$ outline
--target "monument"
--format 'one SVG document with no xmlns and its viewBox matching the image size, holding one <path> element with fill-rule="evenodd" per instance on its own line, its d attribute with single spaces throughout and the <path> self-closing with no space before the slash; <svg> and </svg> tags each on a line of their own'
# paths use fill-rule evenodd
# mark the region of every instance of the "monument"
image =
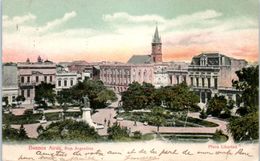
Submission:
<svg viewBox="0 0 260 161">
<path fill-rule="evenodd" d="M 95 128 L 96 129 L 100 129 L 104 128 L 104 126 L 98 125 L 94 123 L 93 122 L 91 116 L 91 111 L 89 99 L 86 95 L 84 98 L 83 96 L 83 105 L 82 112 L 83 110 L 82 116 L 82 120 L 87 123 L 91 126 Z"/>
</svg>

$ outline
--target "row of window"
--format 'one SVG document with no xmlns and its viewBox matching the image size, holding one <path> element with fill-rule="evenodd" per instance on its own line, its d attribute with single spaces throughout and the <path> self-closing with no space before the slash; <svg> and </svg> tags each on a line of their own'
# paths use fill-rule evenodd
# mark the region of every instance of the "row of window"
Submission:
<svg viewBox="0 0 260 161">
<path fill-rule="evenodd" d="M 127 77 L 130 78 L 130 75 L 121 75 L 117 74 L 117 75 L 108 74 L 104 74 L 104 77 L 114 77 L 127 78 Z"/>
<path fill-rule="evenodd" d="M 26 82 L 29 83 L 31 82 L 31 76 L 28 76 L 24 77 L 26 76 L 21 76 L 21 83 L 25 83 L 25 80 L 26 78 Z M 37 84 L 39 81 L 39 76 L 35 76 L 35 80 Z M 48 76 L 44 76 L 44 82 L 47 82 L 48 78 Z M 49 81 L 52 82 L 53 81 L 53 77 L 51 76 L 49 76 Z"/>
<path fill-rule="evenodd" d="M 66 88 L 68 85 L 68 80 L 63 80 L 63 84 Z M 73 86 L 74 85 L 74 81 L 72 80 L 70 80 L 70 86 Z M 62 81 L 62 80 L 58 80 L 58 85 L 60 88 Z"/>
<path fill-rule="evenodd" d="M 21 95 L 25 97 L 30 97 L 31 96 L 30 89 L 24 90 L 22 88 L 21 93 Z M 26 94 L 25 96 L 25 92 L 26 90 Z"/>
<path fill-rule="evenodd" d="M 179 76 L 176 76 L 177 85 L 178 84 L 180 84 Z M 186 76 L 183 76 L 183 82 L 187 83 L 186 82 Z"/>
<path fill-rule="evenodd" d="M 214 87 L 216 90 L 218 86 L 218 82 L 217 78 L 214 78 Z M 211 78 L 207 78 L 207 84 L 208 86 L 206 87 L 211 88 Z M 201 78 L 201 83 L 202 87 L 205 87 L 205 78 Z M 200 78 L 196 77 L 196 86 L 199 87 L 200 81 L 199 83 L 199 79 Z M 194 79 L 195 78 L 191 77 L 191 86 L 194 86 Z"/>
</svg>

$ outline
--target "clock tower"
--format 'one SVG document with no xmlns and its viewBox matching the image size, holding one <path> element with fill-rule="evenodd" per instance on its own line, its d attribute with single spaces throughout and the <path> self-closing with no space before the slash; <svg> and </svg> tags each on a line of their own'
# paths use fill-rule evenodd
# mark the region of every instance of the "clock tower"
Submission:
<svg viewBox="0 0 260 161">
<path fill-rule="evenodd" d="M 162 47 L 161 39 L 159 35 L 157 25 L 155 31 L 152 42 L 152 51 L 151 56 L 153 64 L 154 63 L 158 63 L 162 62 L 162 51 L 161 47 Z"/>
</svg>

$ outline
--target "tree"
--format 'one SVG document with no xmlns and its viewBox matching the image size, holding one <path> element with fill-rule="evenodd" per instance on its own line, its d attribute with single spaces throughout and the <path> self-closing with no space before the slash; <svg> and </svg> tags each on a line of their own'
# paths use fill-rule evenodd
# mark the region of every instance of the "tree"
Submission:
<svg viewBox="0 0 260 161">
<path fill-rule="evenodd" d="M 157 98 L 157 99 L 161 98 L 161 101 L 165 102 L 165 104 L 169 110 L 173 111 L 187 109 L 193 107 L 197 106 L 196 105 L 199 101 L 199 97 L 192 91 L 190 89 L 185 83 L 183 83 L 173 86 L 169 86 L 163 87 L 159 90 L 162 90 L 158 93 L 160 94 Z"/>
<path fill-rule="evenodd" d="M 18 139 L 21 140 L 25 140 L 30 138 L 27 136 L 27 132 L 26 132 L 24 127 L 22 123 L 19 129 Z"/>
<path fill-rule="evenodd" d="M 242 94 L 239 101 L 240 101 L 244 104 L 241 107 L 240 105 L 237 111 L 236 111 L 241 117 L 234 118 L 229 122 L 228 127 L 228 131 L 231 132 L 233 137 L 235 141 L 243 141 L 254 140 L 258 139 L 259 135 L 258 131 L 259 125 L 258 114 L 259 102 L 258 98 L 259 86 L 258 82 L 259 80 L 259 66 L 257 65 L 258 66 L 254 66 L 243 68 L 236 72 L 238 79 L 239 80 L 232 80 L 233 87 L 234 87 L 242 92 Z"/>
<path fill-rule="evenodd" d="M 154 107 L 152 110 L 150 118 L 149 117 L 149 122 L 156 126 L 157 126 L 157 133 L 159 133 L 159 127 L 165 125 L 166 121 L 166 112 L 163 107 L 162 107 L 156 106 L 158 107 Z"/>
<path fill-rule="evenodd" d="M 91 127 L 86 123 L 82 121 L 78 122 L 79 121 L 69 120 L 63 120 L 65 121 L 60 121 L 53 123 L 52 123 L 46 127 L 46 129 L 42 131 L 38 137 L 39 140 L 43 140 L 56 141 L 62 140 L 81 141 L 97 141 L 100 137 L 93 127 Z"/>
<path fill-rule="evenodd" d="M 3 127 L 2 136 L 3 134 L 3 140 L 9 141 L 13 141 L 17 140 L 22 141 L 29 139 L 29 137 L 28 137 L 23 125 L 20 126 L 19 130 L 12 128 L 9 122 L 7 122 Z"/>
<path fill-rule="evenodd" d="M 232 135 L 235 141 L 245 141 L 254 140 L 258 140 L 259 134 L 258 127 L 259 129 L 258 112 L 254 112 L 256 113 L 251 113 L 245 116 L 231 119 L 227 127 L 229 132 L 231 132 Z"/>
<path fill-rule="evenodd" d="M 122 92 L 122 103 L 123 101 L 122 107 L 124 110 L 129 111 L 136 109 L 140 109 L 151 108 L 154 103 L 154 97 L 153 93 L 155 92 L 155 88 L 152 84 L 144 82 L 142 85 L 137 82 L 132 82 L 134 83 L 131 83 L 126 91 Z"/>
<path fill-rule="evenodd" d="M 54 105 L 55 101 L 55 90 L 54 92 L 55 85 L 44 82 L 40 82 L 42 83 L 40 84 L 39 85 L 35 87 L 35 97 L 34 99 L 37 105 L 38 103 L 39 107 L 45 108 L 48 107 L 48 103 L 50 103 Z"/>
<path fill-rule="evenodd" d="M 249 114 L 249 113 L 258 111 L 259 102 L 258 98 L 259 90 L 259 83 L 258 85 L 259 79 L 259 66 L 257 65 L 258 66 L 253 66 L 240 69 L 242 70 L 236 71 L 236 74 L 238 78 L 238 80 L 232 80 L 232 86 L 241 91 L 242 91 L 242 101 L 244 104 L 244 106 L 243 106 L 238 109 L 238 113 L 241 115 L 244 115 Z"/>
<path fill-rule="evenodd" d="M 18 140 L 18 137 L 17 137 L 19 134 L 18 130 L 13 128 L 12 129 L 9 123 L 6 123 L 3 127 L 2 131 L 3 139 L 4 140 L 9 141 Z"/>
<path fill-rule="evenodd" d="M 96 80 L 85 80 L 84 82 L 80 82 L 71 88 L 72 91 L 71 92 L 73 97 L 72 98 L 78 102 L 81 102 L 83 97 L 87 95 L 90 101 L 90 107 L 94 109 L 103 108 L 107 106 L 107 101 L 116 101 L 117 98 L 115 93 L 111 90 L 107 89 L 104 85 L 102 81 Z"/>
<path fill-rule="evenodd" d="M 68 103 L 69 104 L 73 102 L 72 96 L 72 92 L 71 89 L 63 89 L 57 93 L 56 99 L 57 101 L 60 105 L 60 106 L 63 110 L 63 114 L 67 111 L 68 107 Z"/>
<path fill-rule="evenodd" d="M 112 125 L 112 126 L 107 129 L 108 137 L 108 139 L 115 140 L 122 140 L 129 137 L 128 131 L 126 127 L 120 127 L 120 126 L 116 121 L 116 123 Z"/>
<path fill-rule="evenodd" d="M 215 117 L 219 117 L 221 113 L 221 112 L 225 110 L 227 106 L 227 101 L 224 96 L 219 96 L 215 95 L 212 99 L 210 99 L 207 105 L 207 113 L 210 114 Z"/>
<path fill-rule="evenodd" d="M 16 101 L 19 108 L 22 103 L 23 102 L 25 101 L 25 97 L 21 95 L 19 95 L 16 97 Z"/>
</svg>

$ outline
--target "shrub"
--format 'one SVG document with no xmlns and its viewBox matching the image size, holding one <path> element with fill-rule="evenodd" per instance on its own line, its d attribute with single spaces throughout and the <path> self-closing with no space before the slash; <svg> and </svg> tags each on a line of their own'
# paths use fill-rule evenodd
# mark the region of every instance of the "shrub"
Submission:
<svg viewBox="0 0 260 161">
<path fill-rule="evenodd" d="M 137 139 L 141 139 L 142 137 L 142 133 L 139 131 L 135 131 L 133 134 L 133 138 Z"/>
<path fill-rule="evenodd" d="M 221 130 L 217 129 L 214 134 L 212 139 L 217 142 L 226 142 L 228 139 L 228 135 L 227 137 L 224 133 L 223 135 L 223 131 L 220 129 Z"/>
<path fill-rule="evenodd" d="M 202 119 L 206 119 L 208 115 L 206 113 L 204 109 L 204 107 L 200 113 L 199 117 Z"/>
</svg>

